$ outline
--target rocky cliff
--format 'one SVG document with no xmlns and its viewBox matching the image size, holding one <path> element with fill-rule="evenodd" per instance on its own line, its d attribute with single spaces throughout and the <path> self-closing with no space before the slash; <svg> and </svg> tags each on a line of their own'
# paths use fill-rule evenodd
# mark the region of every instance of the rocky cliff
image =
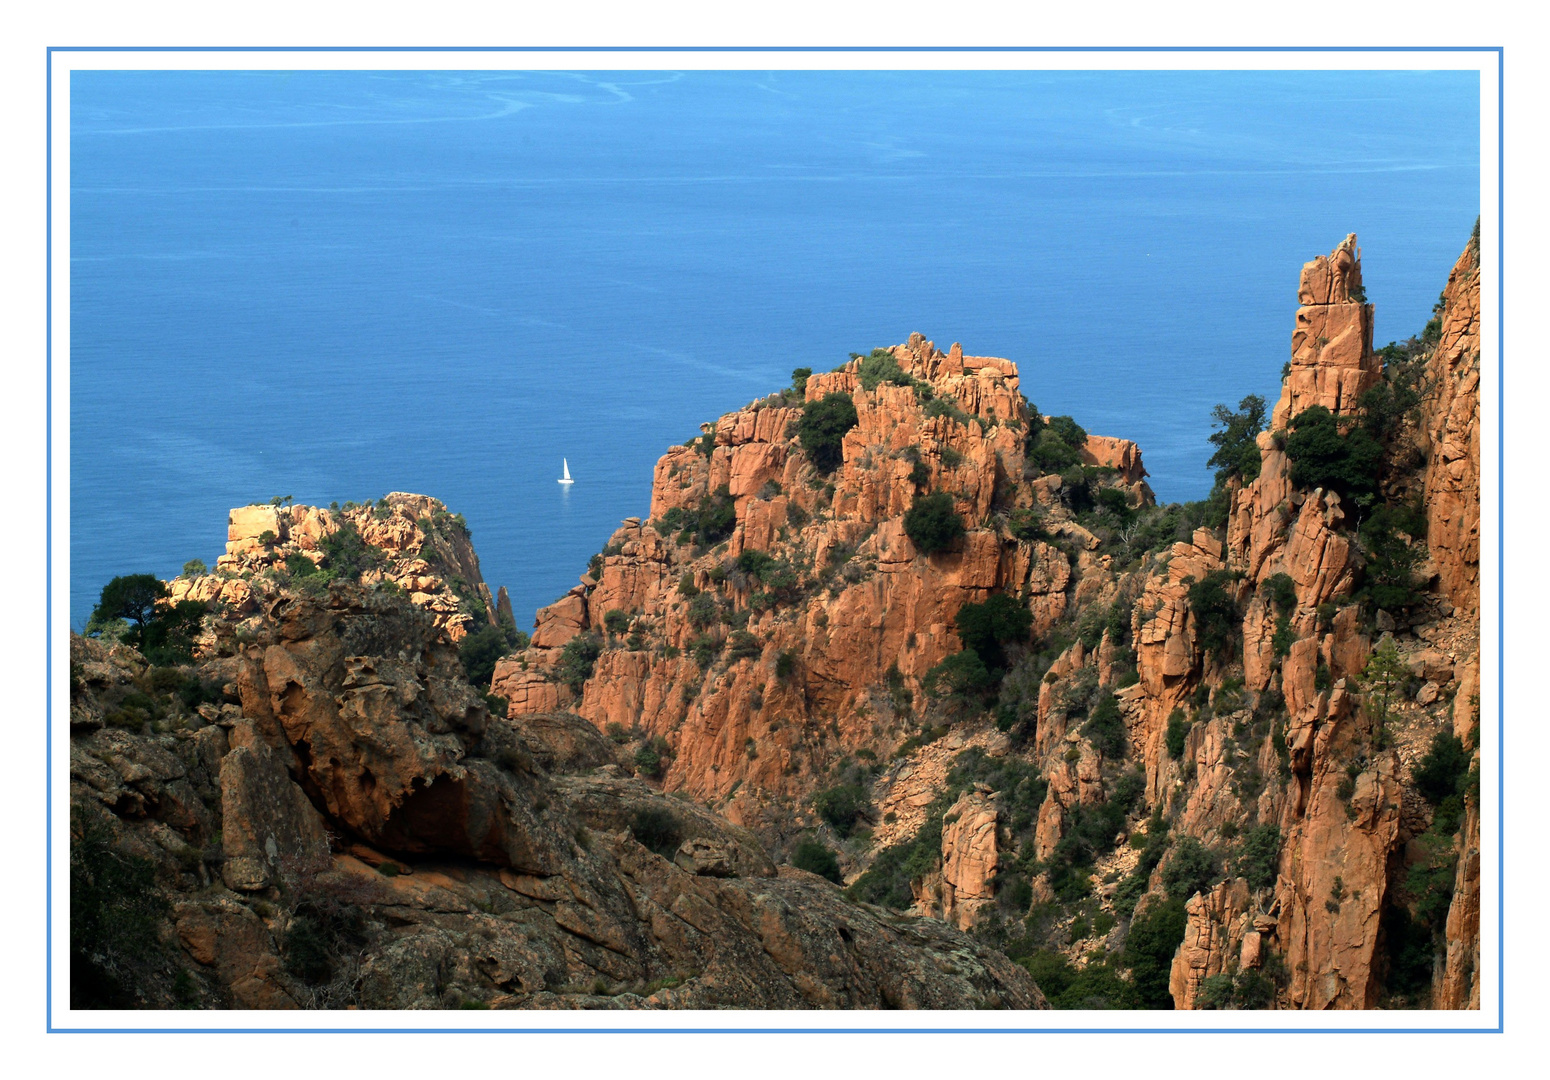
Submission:
<svg viewBox="0 0 1550 1080">
<path fill-rule="evenodd" d="M 937 917 L 969 930 L 1071 990 L 1065 1000 L 1118 1006 L 1352 1008 L 1477 1001 L 1478 825 L 1472 771 L 1478 667 L 1478 252 L 1470 243 L 1422 337 L 1376 350 L 1355 235 L 1303 267 L 1280 401 L 1218 411 L 1218 488 L 1206 503 L 1156 507 L 1134 443 L 1085 434 L 1068 418 L 1041 416 L 1025 397 L 1012 362 L 939 350 L 919 335 L 821 375 L 799 369 L 791 388 L 723 417 L 657 463 L 648 520 L 626 520 L 569 595 L 540 612 L 531 647 L 498 663 L 492 687 L 516 715 L 567 707 L 632 749 L 643 774 L 754 829 L 778 855 L 810 836 L 833 848 L 854 896 Z M 920 544 L 919 507 L 949 498 L 952 542 Z M 813 435 L 835 394 L 853 404 L 834 446 Z"/>
</svg>

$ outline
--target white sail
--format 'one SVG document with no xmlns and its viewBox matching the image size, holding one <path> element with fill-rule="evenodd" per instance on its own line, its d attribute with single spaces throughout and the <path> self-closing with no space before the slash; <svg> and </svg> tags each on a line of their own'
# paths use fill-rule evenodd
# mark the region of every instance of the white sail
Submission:
<svg viewBox="0 0 1550 1080">
<path fill-rule="evenodd" d="M 563 476 L 558 482 L 562 484 L 571 484 L 573 482 L 568 469 L 568 460 L 562 457 L 562 464 Z"/>
</svg>

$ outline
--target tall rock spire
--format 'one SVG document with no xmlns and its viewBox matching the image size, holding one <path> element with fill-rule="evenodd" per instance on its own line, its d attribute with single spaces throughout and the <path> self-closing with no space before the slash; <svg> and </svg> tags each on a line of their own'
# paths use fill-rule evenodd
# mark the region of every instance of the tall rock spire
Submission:
<svg viewBox="0 0 1550 1080">
<path fill-rule="evenodd" d="M 1361 394 L 1379 380 L 1382 366 L 1372 351 L 1373 306 L 1366 303 L 1361 274 L 1360 252 L 1353 232 L 1327 256 L 1319 256 L 1302 266 L 1298 295 L 1300 305 L 1293 334 L 1290 368 L 1272 418 L 1272 428 L 1284 429 L 1289 419 L 1309 407 L 1320 405 L 1335 413 L 1350 412 Z"/>
</svg>

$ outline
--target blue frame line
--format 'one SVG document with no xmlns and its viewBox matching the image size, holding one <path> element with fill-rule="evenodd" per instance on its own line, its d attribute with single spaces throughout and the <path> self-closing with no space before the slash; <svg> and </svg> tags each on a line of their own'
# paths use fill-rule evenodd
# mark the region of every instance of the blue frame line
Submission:
<svg viewBox="0 0 1550 1080">
<path fill-rule="evenodd" d="M 1178 1034 L 1410 1035 L 1501 1034 L 1505 1032 L 1505 668 L 1503 643 L 1505 639 L 1505 486 L 1504 301 L 1505 95 L 1504 46 L 801 46 L 173 46 L 94 46 L 47 46 L 45 59 L 46 295 L 45 305 L 46 579 L 49 596 L 45 616 L 45 793 L 45 929 L 45 1032 L 52 1034 L 487 1034 L 666 1034 L 864 1034 L 887 1035 L 922 1034 Z M 52 331 L 52 181 L 52 60 L 54 53 L 326 53 L 846 53 L 1386 53 L 1495 52 L 1498 66 L 1498 431 L 1497 585 L 1498 877 L 1498 1013 L 1496 1027 L 1314 1027 L 888 1027 L 153 1027 L 56 1027 L 53 1022 L 52 787 L 52 588 L 53 584 Z"/>
<path fill-rule="evenodd" d="M 46 540 L 45 565 L 46 596 L 45 601 L 45 779 L 46 801 L 45 828 L 45 946 L 46 974 L 45 1022 L 47 1031 L 52 1031 L 52 914 L 52 706 L 52 614 L 51 590 L 53 586 L 52 449 L 52 133 L 52 49 L 45 57 L 46 106 L 45 157 L 46 188 L 45 253 L 46 282 L 45 299 L 45 436 L 46 444 L 45 467 L 45 536 Z"/>
<path fill-rule="evenodd" d="M 1504 319 L 1505 315 L 1504 206 L 1504 115 L 1505 111 L 1504 56 L 1498 49 L 1498 302 L 1498 571 L 1498 648 L 1497 655 L 1498 677 L 1498 819 L 1498 1032 L 1505 1029 L 1505 907 L 1504 903 L 1505 831 L 1505 664 L 1504 660 L 1505 624 L 1505 521 L 1504 516 L 1505 432 L 1504 355 L 1505 350 Z"/>
</svg>

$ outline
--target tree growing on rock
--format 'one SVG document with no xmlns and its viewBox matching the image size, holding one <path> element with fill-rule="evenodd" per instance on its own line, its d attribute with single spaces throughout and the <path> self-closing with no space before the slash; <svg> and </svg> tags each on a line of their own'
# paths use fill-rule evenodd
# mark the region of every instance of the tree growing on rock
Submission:
<svg viewBox="0 0 1550 1080">
<path fill-rule="evenodd" d="M 1257 478 L 1261 467 L 1261 453 L 1257 444 L 1257 437 L 1263 429 L 1266 407 L 1265 399 L 1261 395 L 1249 394 L 1241 400 L 1236 413 L 1223 404 L 1216 405 L 1212 411 L 1213 425 L 1219 429 L 1209 436 L 1209 441 L 1216 448 L 1207 465 L 1216 470 L 1216 479 L 1222 484 L 1235 475 L 1246 484 Z"/>
<path fill-rule="evenodd" d="M 1410 676 L 1410 671 L 1392 637 L 1385 637 L 1371 655 L 1360 677 L 1366 692 L 1368 714 L 1374 722 L 1377 732 L 1381 735 L 1389 718 L 1392 700 Z"/>
<path fill-rule="evenodd" d="M 168 589 L 154 574 L 117 575 L 104 587 L 88 622 L 88 634 L 94 627 L 101 628 L 119 619 L 132 623 L 131 632 L 137 642 L 147 625 L 154 617 L 157 603 L 168 596 Z"/>
</svg>

